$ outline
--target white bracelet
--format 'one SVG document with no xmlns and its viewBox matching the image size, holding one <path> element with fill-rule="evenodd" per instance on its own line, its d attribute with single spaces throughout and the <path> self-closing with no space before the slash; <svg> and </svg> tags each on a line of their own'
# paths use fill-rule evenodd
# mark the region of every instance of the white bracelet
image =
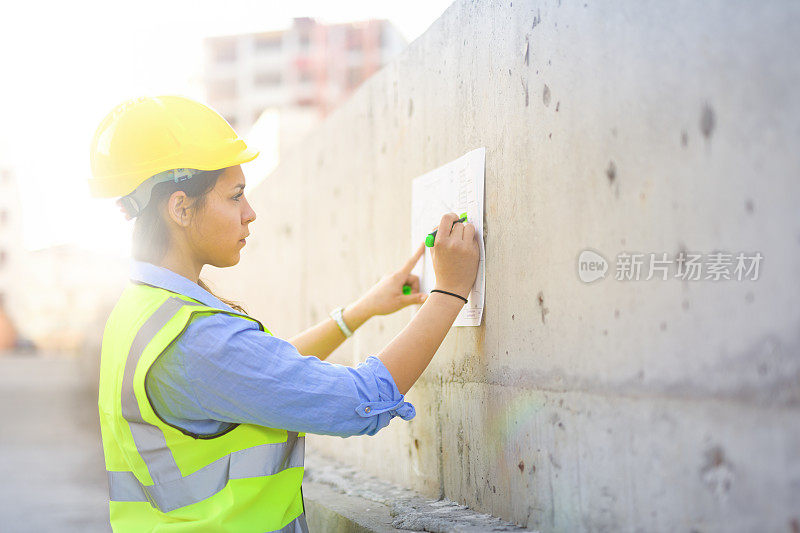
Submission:
<svg viewBox="0 0 800 533">
<path fill-rule="evenodd" d="M 343 307 L 340 306 L 333 310 L 329 315 L 338 325 L 345 337 L 351 337 L 352 333 L 345 323 L 343 319 Z"/>
</svg>

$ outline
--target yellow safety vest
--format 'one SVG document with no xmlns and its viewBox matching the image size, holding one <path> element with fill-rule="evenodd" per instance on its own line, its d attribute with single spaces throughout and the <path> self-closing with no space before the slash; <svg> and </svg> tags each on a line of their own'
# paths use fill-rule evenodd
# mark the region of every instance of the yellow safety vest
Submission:
<svg viewBox="0 0 800 533">
<path fill-rule="evenodd" d="M 107 322 L 103 337 L 98 406 L 110 495 L 110 521 L 115 532 L 229 531 L 262 533 L 268 531 L 307 532 L 302 491 L 305 434 L 251 424 L 239 424 L 218 434 L 197 436 L 164 422 L 154 410 L 145 390 L 145 377 L 151 365 L 181 334 L 193 319 L 213 313 L 226 313 L 256 322 L 261 330 L 271 335 L 259 322 L 247 316 L 206 306 L 184 295 L 144 284 L 130 283 L 123 292 Z"/>
</svg>

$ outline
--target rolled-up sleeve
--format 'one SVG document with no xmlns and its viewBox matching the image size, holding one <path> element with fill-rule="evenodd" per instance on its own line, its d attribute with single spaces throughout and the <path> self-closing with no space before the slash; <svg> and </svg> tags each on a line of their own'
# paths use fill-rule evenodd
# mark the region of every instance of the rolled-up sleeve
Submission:
<svg viewBox="0 0 800 533">
<path fill-rule="evenodd" d="M 187 399 L 199 409 L 187 409 L 187 419 L 197 418 L 198 410 L 209 419 L 236 423 L 249 423 L 301 432 L 342 436 L 374 435 L 396 416 L 409 420 L 415 416 L 414 406 L 403 399 L 391 375 L 379 358 L 370 356 L 355 368 L 323 361 L 313 356 L 303 356 L 288 342 L 260 331 L 253 322 L 220 313 L 195 319 L 175 344 L 175 354 L 185 375 Z"/>
</svg>

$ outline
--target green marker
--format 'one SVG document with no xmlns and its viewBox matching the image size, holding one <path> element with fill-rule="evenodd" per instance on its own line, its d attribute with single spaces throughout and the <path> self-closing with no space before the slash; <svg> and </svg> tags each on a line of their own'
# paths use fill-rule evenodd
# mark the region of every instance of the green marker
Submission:
<svg viewBox="0 0 800 533">
<path fill-rule="evenodd" d="M 411 292 L 411 286 L 409 285 L 404 285 L 402 291 L 404 295 L 409 295 Z"/>
<path fill-rule="evenodd" d="M 438 228 L 431 233 L 426 236 L 425 245 L 428 247 L 434 247 L 435 237 L 437 233 Z M 452 224 L 454 224 L 457 222 L 465 222 L 467 218 L 467 212 L 461 214 L 461 218 L 457 221 Z"/>
</svg>

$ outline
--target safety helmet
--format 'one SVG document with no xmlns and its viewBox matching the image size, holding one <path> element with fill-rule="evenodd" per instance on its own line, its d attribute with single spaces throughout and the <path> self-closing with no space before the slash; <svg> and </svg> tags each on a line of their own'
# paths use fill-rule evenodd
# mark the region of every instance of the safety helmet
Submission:
<svg viewBox="0 0 800 533">
<path fill-rule="evenodd" d="M 245 163 L 254 159 L 260 153 L 250 149 L 221 115 L 206 105 L 188 98 L 179 96 L 138 97 L 120 104 L 105 117 L 96 130 L 91 146 L 91 166 L 93 177 L 89 179 L 90 194 L 95 197 L 122 196 L 128 203 L 123 205 L 132 217 L 137 215 L 148 202 L 153 185 L 161 181 L 189 179 L 199 171 L 216 170 Z"/>
</svg>

